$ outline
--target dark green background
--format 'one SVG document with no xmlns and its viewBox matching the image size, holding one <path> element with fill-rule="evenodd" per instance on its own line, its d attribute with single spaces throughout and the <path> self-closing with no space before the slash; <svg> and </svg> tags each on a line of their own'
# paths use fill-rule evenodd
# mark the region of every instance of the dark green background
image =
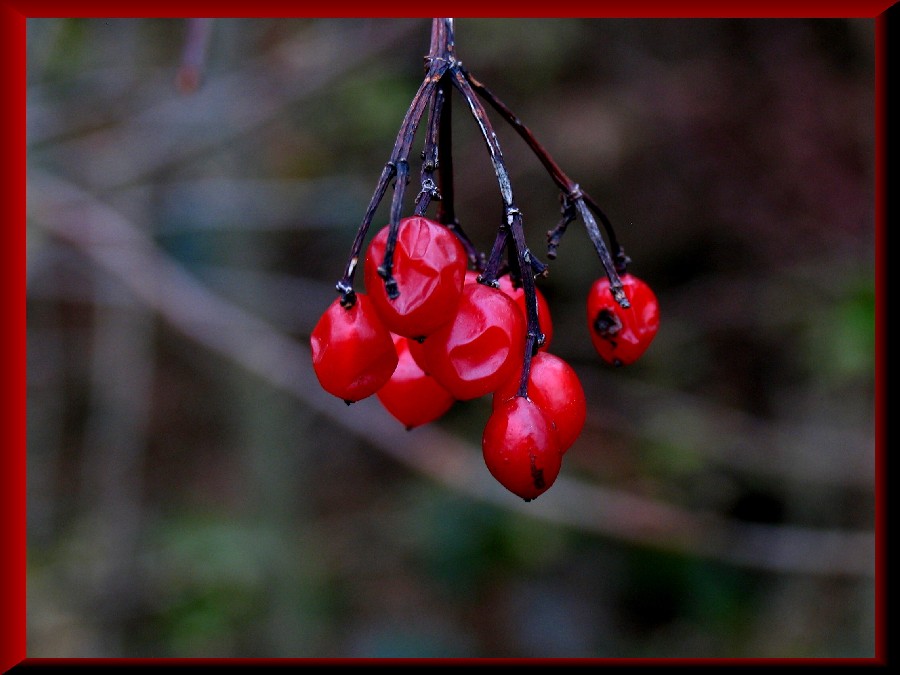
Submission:
<svg viewBox="0 0 900 675">
<path fill-rule="evenodd" d="M 31 19 L 28 23 L 28 655 L 56 657 L 866 657 L 874 655 L 874 20 L 455 20 L 457 53 L 465 66 L 513 109 L 563 167 L 608 213 L 638 275 L 655 288 L 661 305 L 661 331 L 641 362 L 618 370 L 601 363 L 590 346 L 584 313 L 586 289 L 603 272 L 578 220 L 572 225 L 541 288 L 550 303 L 555 332 L 552 350 L 578 370 L 589 401 L 588 421 L 550 492 L 527 505 L 490 479 L 478 447 L 490 400 L 460 403 L 431 428 L 405 432 L 372 399 L 350 407 L 322 395 L 306 360 L 309 331 L 332 298 L 357 227 L 421 76 L 430 31 L 429 19 L 215 20 L 202 87 L 189 95 L 174 86 L 187 25 L 181 20 Z M 458 216 L 479 247 L 489 247 L 502 213 L 496 182 L 476 126 L 457 96 L 453 112 Z M 559 214 L 558 191 L 518 137 L 493 115 L 530 246 L 540 255 Z"/>
</svg>

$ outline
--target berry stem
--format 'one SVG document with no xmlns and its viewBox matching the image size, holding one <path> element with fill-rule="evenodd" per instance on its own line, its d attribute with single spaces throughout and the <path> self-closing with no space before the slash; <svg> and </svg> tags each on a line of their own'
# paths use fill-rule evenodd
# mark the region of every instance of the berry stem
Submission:
<svg viewBox="0 0 900 675">
<path fill-rule="evenodd" d="M 438 182 L 441 198 L 438 207 L 437 217 L 439 222 L 447 227 L 456 235 L 466 251 L 469 264 L 476 269 L 482 270 L 485 265 L 485 255 L 477 249 L 471 240 L 463 230 L 455 214 L 455 198 L 452 150 L 452 109 L 450 93 L 453 88 L 446 73 L 440 84 L 447 92 L 442 105 L 438 142 L 438 148 L 440 161 L 437 166 L 438 172 Z"/>
<path fill-rule="evenodd" d="M 469 106 L 470 111 L 477 123 L 486 142 L 488 150 L 497 179 L 503 203 L 506 208 L 514 207 L 511 184 L 497 137 L 489 120 L 483 106 L 477 98 L 473 89 L 469 82 L 468 75 L 460 63 L 456 63 L 452 69 L 453 83 L 463 96 Z"/>
<path fill-rule="evenodd" d="M 482 273 L 478 278 L 479 283 L 495 287 L 499 287 L 497 279 L 500 274 L 503 253 L 506 248 L 509 235 L 509 230 L 507 225 L 504 221 L 501 225 L 496 236 L 490 253 Z"/>
<path fill-rule="evenodd" d="M 429 107 L 429 123 L 422 155 L 421 180 L 421 189 L 415 200 L 414 214 L 418 216 L 424 216 L 432 200 L 440 201 L 442 198 L 434 178 L 435 171 L 439 165 L 439 151 L 438 144 L 440 120 L 443 111 L 445 95 L 442 87 L 438 86 L 433 94 Z"/>
<path fill-rule="evenodd" d="M 479 279 L 482 283 L 495 284 L 501 254 L 511 235 L 516 255 L 510 256 L 509 263 L 512 270 L 520 276 L 525 297 L 527 324 L 525 350 L 522 375 L 518 396 L 527 396 L 527 386 L 531 359 L 535 351 L 543 342 L 544 337 L 540 330 L 532 257 L 525 241 L 522 215 L 514 203 L 511 184 L 497 137 L 482 105 L 469 82 L 468 75 L 458 63 L 453 70 L 454 84 L 466 100 L 485 140 L 497 179 L 504 208 L 505 221 L 502 225 L 495 240 L 486 271 Z M 547 270 L 540 264 L 541 274 Z"/>
<path fill-rule="evenodd" d="M 442 197 L 439 203 L 437 216 L 439 222 L 449 227 L 458 226 L 455 210 L 455 197 L 452 152 L 452 110 L 449 83 L 446 75 L 440 86 L 442 91 L 447 87 L 447 95 L 441 98 L 438 139 L 438 153 L 439 161 L 437 165 L 439 189 Z"/>
<path fill-rule="evenodd" d="M 582 197 L 577 197 L 575 201 L 575 205 L 584 222 L 589 237 L 594 245 L 603 266 L 610 281 L 610 290 L 616 302 L 623 308 L 629 308 L 630 304 L 624 293 L 621 280 L 608 251 L 592 214 Z"/>
<path fill-rule="evenodd" d="M 577 216 L 575 206 L 565 193 L 560 194 L 561 206 L 561 219 L 555 228 L 547 233 L 548 249 L 548 257 L 552 260 L 556 258 L 558 245 L 569 224 L 575 220 Z"/>
<path fill-rule="evenodd" d="M 394 187 L 395 193 L 391 211 L 390 226 L 384 261 L 379 269 L 390 298 L 400 294 L 392 275 L 392 260 L 399 223 L 399 215 L 402 210 L 402 198 L 408 176 L 408 160 L 410 148 L 427 104 L 431 99 L 437 83 L 449 69 L 452 61 L 448 56 L 452 53 L 452 20 L 437 20 L 433 21 L 431 52 L 426 59 L 427 69 L 426 74 L 407 111 L 401 124 L 390 159 L 383 170 L 353 243 L 344 275 L 335 286 L 341 297 L 341 304 L 348 309 L 356 302 L 353 281 L 363 243 L 376 211 L 385 194 L 392 177 L 399 177 Z M 437 42 L 441 42 L 441 46 L 436 47 Z"/>
<path fill-rule="evenodd" d="M 364 239 L 375 212 L 385 193 L 390 182 L 396 171 L 393 162 L 388 162 L 384 167 L 362 221 L 351 247 L 351 251 L 344 275 L 336 284 L 336 289 L 341 295 L 341 305 L 348 309 L 356 303 L 356 297 L 353 287 L 353 280 L 359 260 L 359 256 Z"/>
<path fill-rule="evenodd" d="M 422 155 L 421 190 L 417 196 L 414 211 L 415 215 L 424 216 L 432 200 L 438 201 L 439 205 L 437 220 L 453 233 L 464 247 L 469 263 L 476 267 L 483 261 L 483 257 L 463 230 L 455 216 L 453 204 L 453 185 L 450 118 L 451 110 L 449 94 L 451 90 L 445 74 L 438 84 L 430 102 L 428 127 Z M 438 182 L 435 181 L 435 171 L 438 171 Z"/>
<path fill-rule="evenodd" d="M 532 358 L 544 341 L 544 336 L 540 329 L 534 275 L 530 273 L 522 273 L 520 277 L 526 300 L 526 308 L 527 328 L 525 349 L 521 379 L 517 395 L 527 398 L 527 387 L 530 374 L 530 367 Z M 522 217 L 518 209 L 507 209 L 507 220 L 512 237 L 515 243 L 519 270 L 531 270 L 531 254 L 525 242 Z"/>
<path fill-rule="evenodd" d="M 603 224 L 615 257 L 614 264 L 593 217 L 588 209 L 578 208 L 578 212 L 584 220 L 587 231 L 611 282 L 611 289 L 621 289 L 620 274 L 624 274 L 629 261 L 617 239 L 610 220 L 595 200 L 582 190 L 559 166 L 524 123 L 484 85 L 466 72 L 465 75 L 475 92 L 492 106 L 519 134 L 541 162 L 563 194 L 563 219 L 555 229 L 548 233 L 548 254 L 551 259 L 556 257 L 556 250 L 568 224 L 575 218 L 569 206 L 581 202 L 586 203 Z M 615 297 L 622 307 L 627 306 L 627 301 L 622 294 Z"/>
<path fill-rule="evenodd" d="M 451 70 L 454 85 L 468 104 L 470 112 L 477 123 L 485 140 L 498 183 L 504 207 L 508 214 L 510 208 L 515 209 L 509 177 L 497 138 L 483 106 L 477 98 L 469 83 L 461 64 L 456 63 Z M 502 222 L 499 228 L 484 270 L 479 277 L 480 283 L 496 287 L 503 253 L 509 236 L 509 222 Z"/>
<path fill-rule="evenodd" d="M 378 274 L 382 277 L 388 297 L 393 300 L 400 295 L 397 283 L 392 274 L 393 255 L 397 237 L 400 218 L 402 214 L 404 192 L 408 181 L 409 170 L 408 163 L 403 159 L 396 164 L 396 176 L 394 186 L 394 193 L 390 213 L 390 228 L 386 244 L 386 248 L 382 265 L 378 267 Z"/>
</svg>

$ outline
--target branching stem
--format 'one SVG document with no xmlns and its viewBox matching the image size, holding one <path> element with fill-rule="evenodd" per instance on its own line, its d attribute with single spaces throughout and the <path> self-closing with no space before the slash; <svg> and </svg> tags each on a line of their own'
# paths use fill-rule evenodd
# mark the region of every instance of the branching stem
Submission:
<svg viewBox="0 0 900 675">
<path fill-rule="evenodd" d="M 399 292 L 392 274 L 392 261 L 399 223 L 399 216 L 402 211 L 402 199 L 408 176 L 408 159 L 411 146 L 427 105 L 432 99 L 437 84 L 450 67 L 452 50 L 452 20 L 437 20 L 433 22 L 431 53 L 426 58 L 427 72 L 406 113 L 400 127 L 391 156 L 382 173 L 353 243 L 344 275 L 335 286 L 341 297 L 341 304 L 349 309 L 355 302 L 355 293 L 353 289 L 353 281 L 363 243 L 371 222 L 392 178 L 398 176 L 394 186 L 395 193 L 391 211 L 390 226 L 384 260 L 378 269 L 390 297 Z M 448 22 L 451 27 L 448 32 Z"/>
<path fill-rule="evenodd" d="M 578 212 L 584 220 L 587 232 L 599 256 L 611 283 L 611 287 L 618 302 L 624 307 L 629 306 L 623 294 L 614 292 L 622 287 L 618 276 L 625 273 L 629 260 L 617 240 L 611 222 L 595 200 L 582 190 L 557 164 L 526 125 L 501 101 L 486 87 L 467 72 L 466 76 L 474 91 L 494 108 L 519 134 L 541 162 L 564 195 L 563 219 L 557 227 L 548 233 L 548 256 L 554 259 L 556 255 L 556 250 L 569 222 L 575 218 L 569 205 L 587 204 L 604 225 L 615 259 L 613 263 L 592 214 L 589 222 L 585 214 L 591 215 L 588 209 L 578 208 Z"/>
<path fill-rule="evenodd" d="M 430 111 L 422 156 L 421 187 L 415 199 L 414 214 L 424 215 L 432 201 L 438 201 L 438 220 L 454 232 L 465 248 L 470 264 L 480 270 L 479 283 L 495 287 L 505 263 L 515 287 L 521 285 L 525 296 L 526 324 L 525 349 L 518 396 L 526 396 L 532 358 L 544 341 L 539 322 L 535 277 L 546 275 L 548 267 L 533 255 L 526 244 L 522 214 L 514 202 L 511 182 L 498 139 L 480 99 L 484 99 L 517 131 L 541 162 L 562 193 L 562 217 L 557 226 L 547 233 L 549 258 L 555 258 L 560 241 L 570 223 L 580 216 L 609 279 L 613 296 L 622 307 L 629 307 L 619 275 L 625 273 L 628 259 L 616 238 L 611 223 L 595 201 L 564 173 L 531 132 L 510 109 L 464 69 L 454 54 L 453 19 L 435 18 L 432 22 L 430 49 L 425 59 L 425 76 L 401 124 L 390 159 L 383 170 L 353 244 L 344 276 L 337 284 L 343 306 L 350 307 L 354 302 L 353 279 L 366 233 L 392 179 L 394 187 L 384 259 L 378 269 L 389 298 L 396 298 L 401 292 L 392 274 L 393 258 L 409 175 L 410 148 L 426 108 Z M 503 218 L 488 257 L 478 251 L 461 229 L 455 213 L 450 95 L 452 86 L 462 95 L 483 136 L 497 180 L 503 207 Z M 605 228 L 614 256 L 610 254 L 594 215 Z"/>
<path fill-rule="evenodd" d="M 521 382 L 517 395 L 527 397 L 527 384 L 529 379 L 531 359 L 544 340 L 539 324 L 537 300 L 531 254 L 525 241 L 522 215 L 514 202 L 510 178 L 502 154 L 499 142 L 483 106 L 469 83 L 467 75 L 460 64 L 453 69 L 454 84 L 465 99 L 484 137 L 495 173 L 504 207 L 504 220 L 498 232 L 486 270 L 478 281 L 495 286 L 501 250 L 507 245 L 513 243 L 516 255 L 508 255 L 512 272 L 520 277 L 525 297 L 526 315 L 526 340 Z"/>
</svg>

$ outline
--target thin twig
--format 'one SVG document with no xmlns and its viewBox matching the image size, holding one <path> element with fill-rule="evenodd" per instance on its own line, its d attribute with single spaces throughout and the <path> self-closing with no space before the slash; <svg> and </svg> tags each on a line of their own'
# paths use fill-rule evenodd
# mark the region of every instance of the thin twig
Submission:
<svg viewBox="0 0 900 675">
<path fill-rule="evenodd" d="M 171 80 L 165 80 L 165 88 L 151 89 L 146 99 L 156 102 L 139 111 L 123 107 L 126 116 L 118 124 L 87 133 L 78 133 L 66 126 L 53 137 L 29 137 L 32 145 L 38 140 L 47 145 L 30 151 L 30 156 L 40 158 L 45 152 L 52 164 L 79 166 L 78 181 L 98 190 L 110 190 L 139 183 L 151 176 L 193 160 L 259 130 L 283 113 L 290 105 L 321 92 L 354 68 L 366 63 L 410 36 L 411 31 L 422 24 L 415 20 L 397 20 L 380 25 L 378 32 L 370 32 L 365 28 L 346 37 L 351 44 L 361 44 L 358 49 L 336 49 L 334 34 L 327 30 L 316 31 L 288 43 L 281 43 L 270 53 L 245 60 L 240 68 L 227 74 L 211 77 L 189 98 L 171 92 Z M 198 134 L 198 114 L 208 110 L 229 110 L 230 114 L 221 116 L 216 124 L 203 126 Z M 329 55 L 328 69 L 318 67 L 323 54 Z M 128 148 L 128 161 L 122 161 L 121 148 Z M 165 123 L 166 134 L 156 132 Z M 257 92 L 277 92 L 276 96 Z M 366 41 L 359 39 L 365 31 Z"/>
<path fill-rule="evenodd" d="M 452 64 L 444 49 L 434 44 L 443 34 L 439 27 L 439 19 L 434 20 L 431 52 L 426 60 L 427 72 L 408 109 L 400 126 L 390 158 L 383 171 L 352 245 L 344 276 L 336 283 L 336 288 L 341 295 L 341 304 L 348 308 L 354 304 L 353 280 L 358 263 L 362 245 L 375 212 L 383 197 L 390 179 L 395 176 L 394 197 L 390 214 L 389 230 L 383 260 L 378 270 L 390 298 L 397 298 L 400 292 L 392 273 L 393 257 L 403 205 L 403 198 L 408 176 L 408 161 L 411 146 L 427 105 L 434 106 L 435 87 Z"/>
<path fill-rule="evenodd" d="M 516 253 L 507 257 L 513 273 L 519 276 L 524 290 L 527 324 L 521 380 L 518 396 L 526 396 L 532 357 L 544 340 L 538 320 L 538 306 L 530 253 L 525 240 L 522 216 L 514 202 L 511 182 L 503 158 L 499 142 L 485 111 L 473 90 L 462 67 L 457 64 L 453 71 L 454 84 L 465 99 L 481 131 L 487 146 L 498 183 L 500 194 L 503 201 L 505 222 L 501 225 L 485 272 L 478 280 L 489 283 L 495 282 L 499 257 L 496 253 L 503 248 L 503 243 L 513 243 Z"/>
<path fill-rule="evenodd" d="M 609 278 L 614 295 L 621 305 L 625 295 L 616 296 L 615 290 L 622 288 L 618 276 L 625 273 L 629 261 L 617 239 L 610 220 L 596 201 L 563 171 L 530 130 L 515 114 L 486 87 L 467 72 L 466 76 L 474 91 L 485 100 L 516 130 L 546 169 L 563 194 L 564 199 L 573 204 L 583 200 L 603 223 L 615 260 L 615 265 L 611 260 L 593 217 L 585 223 L 590 238 L 596 249 Z M 565 230 L 565 226 L 559 227 L 547 236 L 552 237 L 551 244 L 554 258 L 560 238 Z M 578 210 L 583 216 L 587 211 Z M 621 306 L 627 307 L 627 302 Z"/>
<path fill-rule="evenodd" d="M 418 216 L 424 216 L 432 200 L 440 201 L 441 197 L 434 177 L 439 165 L 439 133 L 441 116 L 444 110 L 445 93 L 443 87 L 438 86 L 432 97 L 429 108 L 429 119 L 422 157 L 422 162 L 420 180 L 421 188 L 415 200 L 414 214 Z"/>
</svg>

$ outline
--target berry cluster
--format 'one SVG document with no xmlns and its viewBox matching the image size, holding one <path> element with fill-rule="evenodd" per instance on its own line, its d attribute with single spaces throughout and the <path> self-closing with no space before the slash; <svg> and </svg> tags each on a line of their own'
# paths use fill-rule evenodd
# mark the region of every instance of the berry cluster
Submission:
<svg viewBox="0 0 900 675">
<path fill-rule="evenodd" d="M 549 259 L 554 259 L 567 225 L 580 215 L 607 274 L 595 282 L 587 297 L 587 320 L 590 338 L 600 357 L 612 365 L 632 364 L 646 349 L 658 330 L 658 303 L 649 286 L 625 270 L 629 261 L 616 239 L 610 223 L 597 204 L 561 171 L 525 126 L 453 57 L 452 19 L 434 19 L 426 76 L 402 123 L 391 159 L 386 165 L 356 237 L 343 278 L 336 284 L 340 295 L 324 312 L 311 334 L 313 366 L 322 388 L 350 404 L 375 394 L 385 409 L 410 430 L 440 418 L 454 403 L 492 395 L 492 410 L 482 437 L 483 458 L 491 474 L 506 488 L 528 502 L 546 491 L 557 479 L 563 456 L 581 433 L 586 417 L 585 393 L 575 371 L 565 360 L 549 352 L 553 331 L 548 303 L 534 282 L 550 270 L 526 246 L 521 213 L 513 202 L 509 179 L 496 138 L 479 97 L 490 103 L 533 149 L 562 191 L 562 220 L 547 234 Z M 449 94 L 452 87 L 461 92 L 483 133 L 499 184 L 505 214 L 489 256 L 477 251 L 462 230 L 453 210 L 452 158 L 450 153 Z M 427 104 L 430 111 L 421 171 L 421 187 L 412 215 L 403 217 L 405 188 L 409 180 L 408 155 Z M 395 183 L 389 223 L 371 239 L 363 263 L 366 292 L 356 293 L 352 284 L 368 229 L 392 179 Z M 616 258 L 612 259 L 593 216 L 602 221 Z M 425 215 L 432 200 L 439 204 L 436 219 Z"/>
</svg>

